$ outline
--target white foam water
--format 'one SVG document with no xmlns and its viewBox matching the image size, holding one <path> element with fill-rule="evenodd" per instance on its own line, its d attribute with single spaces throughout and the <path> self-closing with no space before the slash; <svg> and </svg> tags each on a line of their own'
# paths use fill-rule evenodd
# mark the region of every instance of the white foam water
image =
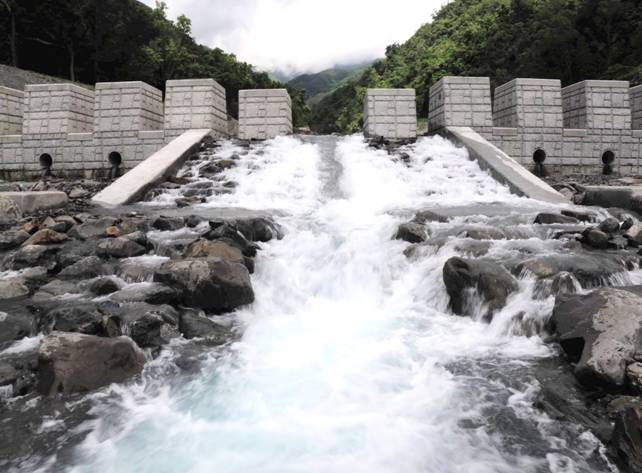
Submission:
<svg viewBox="0 0 642 473">
<path fill-rule="evenodd" d="M 262 154 L 246 154 L 232 173 L 239 184 L 234 193 L 214 198 L 206 204 L 280 210 L 287 232 L 283 240 L 266 243 L 258 256 L 253 281 L 257 301 L 235 313 L 244 334 L 238 342 L 204 360 L 199 377 L 156 375 L 149 368 L 143 383 L 116 387 L 94 407 L 95 424 L 64 471 L 79 473 L 176 472 L 259 473 L 484 473 L 605 471 L 588 459 L 599 443 L 575 426 L 565 427 L 531 407 L 539 386 L 529 371 L 534 364 L 554 353 L 538 336 L 516 336 L 511 317 L 500 314 L 491 325 L 450 314 L 442 276 L 443 263 L 457 252 L 451 244 L 415 259 L 403 256 L 406 243 L 390 239 L 399 224 L 407 219 L 408 209 L 499 202 L 534 210 L 538 204 L 516 197 L 479 168 L 464 150 L 439 137 L 421 139 L 409 149 L 409 164 L 367 147 L 361 136 L 318 139 L 279 138 L 268 143 Z M 550 312 L 552 300 L 534 301 L 529 281 L 522 281 L 523 288 L 507 305 L 538 320 Z"/>
</svg>

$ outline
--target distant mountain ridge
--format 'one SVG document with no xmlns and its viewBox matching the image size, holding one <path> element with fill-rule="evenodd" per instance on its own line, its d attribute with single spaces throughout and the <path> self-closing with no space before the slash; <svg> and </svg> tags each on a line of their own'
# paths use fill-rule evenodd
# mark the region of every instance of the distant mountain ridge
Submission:
<svg viewBox="0 0 642 473">
<path fill-rule="evenodd" d="M 336 66 L 316 73 L 309 73 L 300 75 L 291 79 L 288 83 L 289 86 L 306 92 L 309 104 L 317 103 L 325 96 L 351 80 L 358 78 L 365 70 L 369 68 L 372 63 L 372 61 L 349 65 Z"/>
</svg>

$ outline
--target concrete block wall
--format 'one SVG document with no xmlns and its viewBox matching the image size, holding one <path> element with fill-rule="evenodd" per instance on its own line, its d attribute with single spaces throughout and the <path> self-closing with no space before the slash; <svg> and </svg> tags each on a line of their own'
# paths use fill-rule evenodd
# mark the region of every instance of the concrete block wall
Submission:
<svg viewBox="0 0 642 473">
<path fill-rule="evenodd" d="M 622 81 L 587 80 L 569 86 L 562 89 L 562 94 L 564 114 L 564 128 L 621 129 L 631 129 L 631 111 L 629 103 L 629 82 Z"/>
<path fill-rule="evenodd" d="M 430 88 L 429 99 L 429 131 L 436 131 L 447 126 L 466 126 L 476 128 L 492 128 L 493 124 L 490 88 L 490 80 L 486 77 L 456 77 L 448 76 L 442 78 Z"/>
<path fill-rule="evenodd" d="M 161 91 L 143 82 L 133 81 L 131 82 L 97 83 L 95 89 L 95 101 L 93 117 L 94 121 L 94 130 L 98 132 L 159 130 L 163 128 L 163 103 Z"/>
<path fill-rule="evenodd" d="M 443 103 L 460 103 L 462 95 L 469 96 L 478 89 L 472 87 L 476 79 L 455 81 L 451 78 L 444 78 L 432 87 L 430 93 L 432 107 L 429 116 L 430 131 L 438 131 L 445 126 L 469 126 L 526 167 L 532 168 L 537 159 L 543 160 L 548 171 L 563 174 L 602 174 L 605 164 L 609 162 L 615 173 L 621 175 L 639 175 L 642 171 L 642 130 L 637 129 L 636 117 L 640 117 L 639 99 L 642 94 L 642 87 L 629 90 L 628 83 L 620 81 L 585 81 L 562 89 L 558 80 L 516 79 L 498 87 L 495 92 L 493 108 L 494 126 L 487 126 L 487 122 L 474 122 L 471 115 L 479 104 L 472 104 L 469 114 L 456 114 L 445 109 Z M 458 89 L 452 90 L 443 85 L 450 83 L 459 83 Z M 470 94 L 462 94 L 461 88 L 470 83 Z"/>
<path fill-rule="evenodd" d="M 416 98 L 414 89 L 367 89 L 364 101 L 364 132 L 366 136 L 373 137 L 381 136 L 385 138 L 394 140 L 416 138 L 417 132 Z"/>
<path fill-rule="evenodd" d="M 17 90 L 6 87 L 0 86 L 0 135 L 16 135 L 22 133 L 24 92 Z"/>
<path fill-rule="evenodd" d="M 260 140 L 293 133 L 291 99 L 286 89 L 258 89 L 256 90 L 239 90 L 239 138 L 246 140 L 256 139 Z"/>
<path fill-rule="evenodd" d="M 189 129 L 212 129 L 217 136 L 229 136 L 228 131 L 226 101 L 226 90 L 213 79 L 193 79 L 189 80 L 171 80 L 166 83 L 165 118 L 165 131 L 177 135 Z"/>
<path fill-rule="evenodd" d="M 636 130 L 642 130 L 642 85 L 630 88 L 629 99 L 631 107 L 632 119 L 632 128 Z"/>
<path fill-rule="evenodd" d="M 80 133 L 93 132 L 94 95 L 93 91 L 71 84 L 43 84 L 39 85 L 25 85 L 23 120 L 23 134 Z"/>
<path fill-rule="evenodd" d="M 50 165 L 54 175 L 67 176 L 99 177 L 108 175 L 116 163 L 122 172 L 129 170 L 185 131 L 193 128 L 210 129 L 215 136 L 229 136 L 235 131 L 236 121 L 227 119 L 225 90 L 212 79 L 169 81 L 167 85 L 168 96 L 164 115 L 161 91 L 142 82 L 99 83 L 93 91 L 70 84 L 29 85 L 24 93 L 0 87 L 0 179 L 24 179 L 39 176 L 44 165 Z M 261 118 L 268 126 L 255 127 L 266 137 L 292 132 L 291 103 L 286 91 L 259 91 L 260 103 L 256 108 L 265 112 Z M 254 97 L 258 94 L 250 92 L 247 96 Z"/>
</svg>

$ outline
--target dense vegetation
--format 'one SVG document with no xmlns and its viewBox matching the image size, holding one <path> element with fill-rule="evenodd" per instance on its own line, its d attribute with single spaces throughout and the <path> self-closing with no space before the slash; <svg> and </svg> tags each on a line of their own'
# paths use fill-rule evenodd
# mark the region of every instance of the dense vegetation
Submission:
<svg viewBox="0 0 642 473">
<path fill-rule="evenodd" d="M 445 75 L 491 76 L 493 87 L 517 77 L 560 78 L 565 85 L 584 79 L 625 79 L 639 82 L 642 78 L 642 0 L 455 0 L 440 9 L 431 22 L 421 27 L 405 44 L 388 46 L 385 59 L 378 61 L 359 78 L 341 87 L 313 107 L 310 121 L 313 129 L 319 132 L 351 132 L 359 127 L 362 117 L 362 101 L 366 87 L 414 87 L 417 91 L 418 114 L 427 116 L 429 86 Z"/>
<path fill-rule="evenodd" d="M 292 79 L 287 83 L 292 87 L 298 89 L 306 93 L 308 100 L 308 104 L 313 104 L 318 103 L 321 99 L 341 86 L 352 80 L 358 79 L 365 70 L 370 66 L 371 62 L 344 66 L 339 66 L 321 71 L 317 73 L 303 74 Z"/>
<path fill-rule="evenodd" d="M 197 44 L 191 35 L 191 21 L 183 15 L 173 22 L 166 17 L 166 4 L 159 2 L 154 10 L 135 0 L 0 0 L 0 62 L 25 69 L 91 84 L 101 81 L 141 80 L 163 89 L 166 79 L 213 77 L 227 89 L 229 113 L 237 117 L 239 89 L 284 87 L 270 78 L 267 74 L 254 71 L 251 65 L 238 61 L 235 56 L 217 48 L 213 49 Z M 307 110 L 304 93 L 290 89 L 293 100 L 293 111 L 296 126 L 305 123 Z"/>
</svg>

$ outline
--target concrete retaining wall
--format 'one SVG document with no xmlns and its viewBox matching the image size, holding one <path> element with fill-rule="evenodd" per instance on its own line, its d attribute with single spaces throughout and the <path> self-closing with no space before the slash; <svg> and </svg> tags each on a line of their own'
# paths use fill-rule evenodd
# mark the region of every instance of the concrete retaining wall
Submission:
<svg viewBox="0 0 642 473">
<path fill-rule="evenodd" d="M 0 86 L 0 178 L 9 180 L 33 178 L 41 174 L 43 166 L 49 164 L 54 175 L 94 178 L 109 175 L 113 166 L 118 165 L 121 173 L 131 169 L 188 129 L 210 129 L 215 136 L 229 136 L 224 89 L 212 79 L 171 81 L 167 83 L 168 97 L 163 114 L 162 92 L 142 82 L 97 83 L 95 92 L 70 84 L 27 85 L 25 93 Z"/>
<path fill-rule="evenodd" d="M 393 140 L 415 138 L 417 133 L 416 97 L 414 89 L 367 89 L 364 101 L 364 132 L 366 136 L 373 137 L 381 136 L 387 139 Z"/>
<path fill-rule="evenodd" d="M 585 81 L 562 89 L 558 80 L 516 79 L 496 88 L 492 116 L 489 120 L 490 94 L 489 80 L 485 78 L 457 78 L 445 77 L 430 89 L 429 129 L 432 133 L 441 130 L 446 126 L 468 126 L 527 168 L 533 168 L 536 159 L 543 159 L 546 169 L 550 172 L 565 174 L 601 174 L 604 170 L 604 164 L 612 159 L 610 166 L 615 173 L 621 175 L 639 175 L 642 171 L 642 132 L 640 128 L 642 86 L 630 89 L 625 81 Z"/>
<path fill-rule="evenodd" d="M 286 89 L 259 89 L 255 90 L 239 90 L 239 138 L 246 140 L 256 139 L 260 140 L 273 138 L 279 135 L 285 135 L 293 133 L 291 99 Z"/>
</svg>

